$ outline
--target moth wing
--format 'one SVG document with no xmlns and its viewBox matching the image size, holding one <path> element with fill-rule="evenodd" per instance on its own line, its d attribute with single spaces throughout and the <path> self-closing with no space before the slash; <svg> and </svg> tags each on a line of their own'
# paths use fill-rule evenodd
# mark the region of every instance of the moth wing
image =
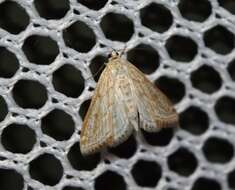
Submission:
<svg viewBox="0 0 235 190">
<path fill-rule="evenodd" d="M 115 83 L 115 76 L 113 76 L 111 70 L 107 66 L 101 75 L 96 88 L 90 105 L 84 120 L 81 132 L 80 148 L 83 155 L 87 155 L 99 151 L 106 146 L 114 146 L 119 144 L 125 140 L 131 135 L 132 129 L 129 125 L 129 121 L 126 112 L 124 103 L 118 98 L 121 98 L 117 94 L 114 87 Z"/>
<path fill-rule="evenodd" d="M 155 132 L 159 130 L 160 128 L 173 126 L 177 125 L 178 121 L 178 116 L 172 104 L 166 96 L 151 82 L 146 78 L 146 76 L 133 65 L 131 63 L 127 62 L 128 72 L 129 70 L 129 75 L 132 79 L 135 93 L 137 106 L 138 108 L 139 117 L 140 123 L 141 121 L 140 127 L 149 132 Z"/>
<path fill-rule="evenodd" d="M 80 145 L 81 153 L 84 155 L 90 154 L 98 151 L 103 147 L 110 141 L 112 140 L 111 115 L 112 114 L 108 111 L 106 106 L 110 98 L 109 94 L 106 94 L 110 85 L 112 81 L 109 80 L 107 69 L 105 69 L 102 73 L 98 82 L 88 110 L 84 119 L 80 137 Z"/>
</svg>

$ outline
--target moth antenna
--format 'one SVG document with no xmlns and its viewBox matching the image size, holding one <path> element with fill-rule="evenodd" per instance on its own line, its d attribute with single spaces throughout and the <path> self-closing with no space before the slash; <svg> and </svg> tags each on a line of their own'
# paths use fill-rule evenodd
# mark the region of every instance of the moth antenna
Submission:
<svg viewBox="0 0 235 190">
<path fill-rule="evenodd" d="M 127 48 L 126 44 L 125 44 L 123 49 L 121 51 L 119 55 L 121 57 L 125 52 Z"/>
<path fill-rule="evenodd" d="M 99 68 L 95 73 L 95 74 L 91 76 L 86 79 L 87 80 L 91 79 L 91 78 L 96 76 L 101 70 L 102 72 L 102 70 L 105 66 L 107 64 L 102 64 L 101 68 L 100 66 Z"/>
<path fill-rule="evenodd" d="M 109 47 L 113 50 L 110 52 L 115 52 L 118 56 L 119 55 L 118 51 L 115 49 L 111 47 Z M 112 54 L 113 53 L 111 53 L 111 54 Z"/>
</svg>

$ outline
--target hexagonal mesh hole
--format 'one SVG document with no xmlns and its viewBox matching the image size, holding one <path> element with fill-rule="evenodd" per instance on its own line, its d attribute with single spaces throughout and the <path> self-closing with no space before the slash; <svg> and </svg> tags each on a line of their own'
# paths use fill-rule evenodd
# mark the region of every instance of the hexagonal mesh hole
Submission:
<svg viewBox="0 0 235 190">
<path fill-rule="evenodd" d="M 208 129 L 209 125 L 209 120 L 207 115 L 206 112 L 195 106 L 191 106 L 185 110 L 180 114 L 179 123 L 180 121 L 180 127 L 185 130 L 195 135 L 200 135 L 202 134 Z"/>
<path fill-rule="evenodd" d="M 96 42 L 96 37 L 93 31 L 88 25 L 81 21 L 77 21 L 71 25 L 63 31 L 63 36 L 65 43 L 67 46 L 76 50 L 79 52 L 85 53 L 90 51 L 95 44 Z"/>
<path fill-rule="evenodd" d="M 69 10 L 70 8 L 69 1 L 65 0 L 49 0 L 45 2 L 41 0 L 34 0 L 34 3 L 37 10 L 40 16 L 47 19 L 59 19 L 65 16 L 65 15 Z"/>
<path fill-rule="evenodd" d="M 126 141 L 122 144 L 116 147 L 110 149 L 109 152 L 114 153 L 112 154 L 116 155 L 121 158 L 129 158 L 133 156 L 137 149 L 137 146 L 135 138 L 132 136 L 130 137 L 129 137 L 127 141 Z"/>
<path fill-rule="evenodd" d="M 96 190 L 100 190 L 104 188 L 104 187 L 108 189 L 121 190 L 126 190 L 126 185 L 124 180 L 123 177 L 115 172 L 111 171 L 108 170 L 99 176 L 95 179 L 95 188 Z"/>
<path fill-rule="evenodd" d="M 5 1 L 0 4 L 0 28 L 2 28 L 13 34 L 17 34 L 25 30 L 29 23 L 29 16 L 24 8 L 20 6 L 21 5 L 17 3 L 12 1 Z"/>
<path fill-rule="evenodd" d="M 0 121 L 3 121 L 5 118 L 8 112 L 8 107 L 3 97 L 1 95 L 0 98 L 0 110 L 1 108 L 0 117 Z"/>
<path fill-rule="evenodd" d="M 155 83 L 158 88 L 164 92 L 167 96 L 173 103 L 177 103 L 181 101 L 185 94 L 185 88 L 183 83 L 178 80 L 174 78 L 168 77 L 163 76 L 158 79 L 157 80 Z"/>
<path fill-rule="evenodd" d="M 157 162 L 151 161 L 139 160 L 133 167 L 132 171 L 131 172 L 135 181 L 139 186 L 144 187 L 156 187 L 157 184 L 161 177 L 162 173 L 161 168 Z"/>
<path fill-rule="evenodd" d="M 191 39 L 189 37 L 185 37 L 180 35 L 174 35 L 169 38 L 166 43 L 166 48 L 171 58 L 177 61 L 186 62 L 192 61 L 196 55 L 198 50 L 197 44 Z M 180 47 L 179 45 L 180 43 Z"/>
<path fill-rule="evenodd" d="M 1 142 L 5 149 L 11 152 L 16 153 L 21 153 L 25 154 L 29 152 L 33 149 L 33 147 L 36 142 L 36 136 L 33 130 L 28 127 L 27 125 L 17 124 L 16 123 L 10 125 L 5 128 L 4 129 L 1 136 Z"/>
<path fill-rule="evenodd" d="M 153 72 L 158 68 L 159 64 L 159 56 L 157 51 L 150 46 L 149 45 L 141 44 L 140 44 L 127 52 L 127 59 L 139 69 L 143 72 L 147 74 L 151 74 Z"/>
<path fill-rule="evenodd" d="M 16 58 L 15 54 L 11 52 L 4 47 L 0 47 L 0 77 L 6 78 L 10 78 L 14 76 L 19 67 L 19 63 L 17 58 Z"/>
<path fill-rule="evenodd" d="M 203 65 L 205 66 L 202 66 L 191 74 L 191 79 L 193 86 L 203 92 L 210 94 L 217 91 L 221 87 L 222 83 L 221 78 L 218 72 L 211 67 L 209 66 Z"/>
<path fill-rule="evenodd" d="M 221 6 L 230 12 L 230 13 L 235 14 L 235 2 L 232 0 L 218 0 L 220 6 Z"/>
<path fill-rule="evenodd" d="M 193 185 L 192 190 L 206 190 L 211 188 L 215 190 L 221 190 L 221 186 L 220 185 L 216 180 L 208 178 L 204 178 L 202 177 L 198 179 L 197 179 Z"/>
<path fill-rule="evenodd" d="M 228 184 L 230 188 L 235 188 L 235 170 L 233 169 L 234 170 L 230 171 L 227 177 Z"/>
<path fill-rule="evenodd" d="M 100 24 L 101 28 L 103 31 L 107 39 L 124 42 L 126 42 L 130 39 L 134 32 L 134 27 L 132 22 L 129 18 L 122 14 L 113 13 L 109 13 L 103 17 Z M 118 30 L 121 28 L 122 28 L 122 30 Z"/>
<path fill-rule="evenodd" d="M 24 180 L 21 174 L 20 174 L 16 171 L 13 169 L 6 168 L 4 169 L 0 169 L 0 181 L 1 189 L 4 190 L 10 190 L 8 189 L 15 190 L 19 190 L 23 189 L 24 184 Z"/>
<path fill-rule="evenodd" d="M 55 109 L 42 118 L 41 126 L 43 133 L 44 133 L 59 141 L 68 140 L 72 135 L 74 131 L 74 122 L 71 116 L 62 110 L 56 109 Z"/>
<path fill-rule="evenodd" d="M 84 0 L 77 0 L 78 3 L 80 3 L 90 9 L 94 10 L 98 10 L 104 7 L 107 2 L 107 0 L 98 0 L 100 1 L 92 0 L 88 0 L 90 1 Z"/>
<path fill-rule="evenodd" d="M 178 5 L 180 11 L 183 17 L 189 20 L 201 22 L 205 21 L 209 16 L 210 16 L 212 7 L 211 6 L 210 2 L 207 0 L 200 0 L 196 2 L 196 1 L 185 0 L 181 0 L 179 4 Z"/>
<path fill-rule="evenodd" d="M 64 94 L 69 97 L 75 98 L 79 96 L 82 92 L 84 88 L 84 80 L 82 76 L 80 71 L 75 68 L 74 66 L 67 64 L 65 64 L 54 72 L 53 75 L 52 83 L 53 83 L 55 90 L 56 90 Z"/>
<path fill-rule="evenodd" d="M 81 153 L 80 148 L 79 142 L 78 142 L 74 144 L 70 149 L 67 156 L 68 156 L 68 159 L 73 168 L 77 170 L 92 170 L 96 168 L 100 160 L 100 155 L 99 153 L 84 157 Z"/>
<path fill-rule="evenodd" d="M 19 106 L 23 108 L 31 108 L 38 109 L 42 107 L 46 102 L 48 97 L 47 92 L 45 86 L 40 83 L 37 81 L 23 79 L 21 80 L 20 80 L 15 84 L 12 92 L 13 94 L 14 99 Z"/>
<path fill-rule="evenodd" d="M 234 154 L 234 147 L 227 141 L 226 140 L 214 137 L 210 137 L 212 138 L 207 139 L 203 147 L 203 151 L 205 156 L 210 162 L 215 163 L 225 163 L 231 160 Z"/>
<path fill-rule="evenodd" d="M 230 53 L 234 47 L 234 34 L 232 33 L 223 26 L 222 25 L 218 25 L 208 30 L 204 33 L 204 41 L 206 46 L 211 49 L 215 51 L 216 53 L 224 55 Z"/>
<path fill-rule="evenodd" d="M 48 65 L 52 63 L 55 59 L 59 52 L 57 43 L 49 37 L 45 36 L 34 35 L 30 36 L 26 39 L 22 48 L 26 56 L 30 62 L 41 65 Z"/>
<path fill-rule="evenodd" d="M 170 170 L 171 170 L 183 176 L 188 176 L 192 174 L 194 172 L 198 165 L 197 160 L 193 154 L 193 153 L 184 148 L 180 148 L 177 150 L 168 157 L 168 163 Z"/>
<path fill-rule="evenodd" d="M 173 17 L 171 13 L 167 8 L 162 5 L 154 3 L 151 3 L 151 4 L 145 7 L 140 10 L 140 16 L 142 24 L 147 27 L 153 30 L 161 33 L 167 31 L 172 24 L 173 20 Z"/>
<path fill-rule="evenodd" d="M 226 123 L 235 124 L 235 120 L 234 116 L 235 112 L 235 99 L 231 97 L 225 96 L 223 97 L 222 97 L 216 102 L 215 109 L 216 113 L 220 120 Z"/>
<path fill-rule="evenodd" d="M 84 190 L 84 188 L 80 187 L 70 186 L 66 186 L 61 190 Z"/>
<path fill-rule="evenodd" d="M 29 167 L 30 176 L 34 179 L 46 185 L 54 186 L 55 185 L 59 182 L 62 177 L 63 173 L 63 168 L 60 161 L 53 155 L 51 154 L 46 153 L 39 156 L 30 162 L 30 169 Z"/>
</svg>

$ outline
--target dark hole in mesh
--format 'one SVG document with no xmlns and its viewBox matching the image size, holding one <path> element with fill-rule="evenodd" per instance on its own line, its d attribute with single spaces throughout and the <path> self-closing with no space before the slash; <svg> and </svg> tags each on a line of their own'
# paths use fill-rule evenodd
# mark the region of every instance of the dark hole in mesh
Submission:
<svg viewBox="0 0 235 190">
<path fill-rule="evenodd" d="M 95 190 L 103 190 L 105 187 L 105 189 L 120 190 L 126 190 L 126 184 L 122 176 L 118 174 L 115 172 L 109 170 L 107 171 L 106 171 L 95 179 Z"/>
<path fill-rule="evenodd" d="M 85 190 L 85 189 L 81 187 L 70 186 L 66 186 L 61 190 Z"/>
<path fill-rule="evenodd" d="M 81 72 L 73 66 L 68 64 L 65 64 L 54 72 L 53 75 L 52 83 L 53 83 L 55 90 L 56 90 L 64 94 L 69 97 L 76 98 L 81 94 L 84 88 L 84 79 L 82 76 Z"/>
<path fill-rule="evenodd" d="M 24 8 L 19 5 L 18 3 L 11 1 L 6 1 L 0 4 L 0 27 L 4 29 L 13 34 L 17 34 L 21 32 L 26 28 L 29 23 L 29 17 L 27 13 Z"/>
<path fill-rule="evenodd" d="M 179 119 L 180 127 L 185 130 L 195 135 L 200 135 L 204 133 L 208 128 L 209 126 L 209 119 L 206 112 L 205 112 L 199 108 L 194 106 L 191 106 L 185 110 L 179 115 Z"/>
<path fill-rule="evenodd" d="M 42 107 L 46 102 L 48 97 L 46 88 L 42 84 L 37 81 L 30 80 L 26 80 L 22 79 L 23 80 L 19 80 L 14 86 L 13 91 L 13 97 L 16 102 L 20 107 L 25 108 L 30 108 L 37 109 Z"/>
<path fill-rule="evenodd" d="M 41 141 L 40 142 L 40 146 L 43 147 L 47 147 L 47 144 L 45 142 Z"/>
<path fill-rule="evenodd" d="M 117 41 L 126 42 L 131 38 L 134 32 L 134 27 L 133 23 L 129 18 L 122 14 L 112 13 L 107 13 L 102 19 L 100 25 L 103 32 L 106 37 L 107 38 L 111 40 Z"/>
<path fill-rule="evenodd" d="M 12 124 L 4 128 L 4 129 L 1 136 L 1 140 L 2 144 L 6 150 L 7 150 L 14 153 L 21 153 L 25 154 L 31 151 L 33 147 L 36 142 L 36 136 L 33 130 L 28 127 L 27 125 L 16 124 Z"/>
<path fill-rule="evenodd" d="M 198 50 L 197 44 L 191 39 L 189 37 L 185 37 L 178 35 L 172 35 L 167 41 L 165 46 L 171 58 L 177 61 L 185 62 L 189 62 L 192 61 L 197 54 Z"/>
<path fill-rule="evenodd" d="M 151 161 L 139 160 L 133 167 L 131 171 L 132 174 L 135 181 L 139 186 L 146 187 L 155 187 L 160 179 L 162 175 L 162 171 L 160 165 L 157 163 L 153 161 Z"/>
<path fill-rule="evenodd" d="M 189 1 L 191 0 L 181 0 L 179 4 L 178 5 L 180 11 L 183 17 L 189 20 L 201 22 L 205 21 L 210 15 L 212 10 L 212 8 L 210 2 L 207 0 Z"/>
<path fill-rule="evenodd" d="M 171 170 L 179 174 L 180 175 L 184 176 L 188 176 L 192 174 L 196 169 L 198 164 L 196 159 L 193 153 L 192 153 L 185 148 L 180 148 L 177 150 L 172 154 L 168 157 L 168 165 L 170 169 Z"/>
<path fill-rule="evenodd" d="M 88 89 L 88 91 L 94 91 L 94 87 L 89 86 Z"/>
<path fill-rule="evenodd" d="M 204 37 L 203 37 L 205 45 L 209 48 L 215 51 L 216 53 L 224 55 L 230 53 L 234 47 L 234 35 L 224 27 L 220 25 L 218 25 L 211 28 L 205 32 L 204 33 Z"/>
<path fill-rule="evenodd" d="M 147 6 L 140 10 L 140 18 L 143 25 L 157 32 L 162 33 L 168 30 L 172 24 L 173 20 L 173 17 L 170 11 L 164 6 L 160 4 L 152 3 L 151 4 Z"/>
<path fill-rule="evenodd" d="M 84 121 L 84 119 L 90 104 L 91 100 L 89 100 L 91 99 L 87 100 L 81 104 L 79 112 L 79 114 Z"/>
<path fill-rule="evenodd" d="M 84 156 L 81 154 L 79 142 L 76 142 L 70 149 L 70 151 L 69 151 L 67 156 L 70 163 L 74 169 L 79 170 L 94 170 L 92 169 L 96 168 L 100 161 L 100 154 L 98 153 L 86 156 Z"/>
<path fill-rule="evenodd" d="M 93 31 L 88 25 L 81 21 L 78 21 L 74 23 L 73 24 L 63 31 L 63 36 L 65 43 L 67 46 L 76 50 L 79 52 L 85 53 L 90 51 L 92 49 L 96 42 L 96 37 Z"/>
<path fill-rule="evenodd" d="M 54 98 L 51 99 L 52 103 L 56 104 L 60 101 L 58 99 Z"/>
<path fill-rule="evenodd" d="M 108 165 L 111 164 L 110 160 L 106 159 L 104 159 L 104 163 Z"/>
<path fill-rule="evenodd" d="M 67 0 L 46 0 L 48 1 L 40 0 L 34 0 L 34 3 L 37 10 L 40 16 L 46 19 L 59 19 L 64 17 L 69 10 L 70 8 L 69 1 Z"/>
<path fill-rule="evenodd" d="M 144 44 L 140 44 L 127 52 L 127 59 L 139 69 L 146 74 L 150 74 L 154 72 L 159 66 L 159 62 L 160 62 L 158 53 L 155 49 L 148 45 Z"/>
<path fill-rule="evenodd" d="M 6 158 L 2 156 L 0 156 L 0 161 L 3 161 L 7 159 L 8 158 Z"/>
<path fill-rule="evenodd" d="M 151 145 L 158 146 L 167 146 L 170 142 L 173 136 L 173 128 L 165 128 L 159 131 L 160 132 L 153 133 L 147 132 L 143 130 L 142 129 L 142 133 L 147 143 Z"/>
<path fill-rule="evenodd" d="M 192 190 L 206 190 L 210 189 L 217 190 L 221 190 L 221 187 L 219 183 L 213 179 L 205 178 L 206 177 L 201 177 L 199 178 L 195 181 L 193 185 Z"/>
<path fill-rule="evenodd" d="M 1 190 L 22 190 L 24 186 L 24 180 L 22 176 L 17 172 L 13 169 L 0 169 L 0 184 Z"/>
<path fill-rule="evenodd" d="M 232 158 L 234 154 L 233 146 L 227 141 L 223 139 L 214 137 L 209 137 L 211 138 L 207 139 L 203 146 L 203 152 L 205 156 L 210 162 L 217 163 L 224 163 L 229 162 Z"/>
<path fill-rule="evenodd" d="M 80 11 L 79 11 L 75 9 L 73 11 L 74 14 L 79 15 L 80 15 Z"/>
<path fill-rule="evenodd" d="M 89 9 L 98 10 L 104 7 L 108 0 L 97 0 L 99 1 L 95 0 L 77 0 L 78 3 L 80 3 L 85 6 L 89 8 Z"/>
<path fill-rule="evenodd" d="M 101 74 L 105 67 L 105 65 L 103 64 L 107 63 L 107 58 L 101 55 L 97 55 L 97 56 L 93 58 L 89 66 L 93 76 L 96 82 L 97 82 Z"/>
<path fill-rule="evenodd" d="M 216 113 L 220 120 L 226 123 L 233 124 L 235 124 L 235 116 L 234 118 L 235 112 L 235 99 L 231 97 L 225 96 L 223 97 L 222 97 L 216 102 L 215 109 Z"/>
<path fill-rule="evenodd" d="M 163 76 L 159 78 L 155 83 L 158 88 L 175 104 L 180 102 L 184 96 L 185 94 L 185 89 L 184 84 L 175 78 L 165 77 L 167 76 Z"/>
<path fill-rule="evenodd" d="M 116 155 L 121 158 L 125 158 L 127 159 L 133 156 L 135 153 L 137 149 L 137 144 L 135 139 L 133 135 L 129 137 L 128 140 L 122 143 L 116 147 L 108 149 L 110 150 L 108 151 Z"/>
<path fill-rule="evenodd" d="M 221 78 L 219 74 L 216 70 L 209 66 L 205 65 L 204 65 L 195 71 L 191 73 L 191 80 L 194 87 L 202 91 L 203 92 L 210 94 L 216 92 L 221 87 L 222 83 Z"/>
<path fill-rule="evenodd" d="M 75 125 L 73 120 L 71 116 L 65 112 L 61 110 L 57 109 L 55 109 L 49 113 L 44 117 L 42 119 L 41 126 L 43 133 L 44 133 L 59 141 L 68 140 L 72 135 L 74 131 Z"/>
<path fill-rule="evenodd" d="M 29 169 L 30 175 L 33 179 L 37 180 L 46 185 L 54 186 L 55 185 L 60 181 L 63 175 L 63 168 L 61 163 L 54 155 L 46 153 L 44 153 L 36 158 L 30 162 L 30 167 Z"/>
<path fill-rule="evenodd" d="M 14 76 L 14 75 L 18 69 L 19 68 L 19 64 L 18 60 L 14 54 L 6 49 L 5 47 L 0 47 L 0 77 L 6 78 L 10 78 Z"/>
<path fill-rule="evenodd" d="M 73 179 L 75 177 L 72 175 L 66 175 L 66 178 L 69 179 Z"/>
<path fill-rule="evenodd" d="M 26 56 L 30 62 L 40 65 L 48 65 L 52 63 L 55 59 L 59 53 L 59 49 L 57 43 L 49 37 L 45 36 L 33 35 L 31 36 L 30 36 L 25 40 L 22 48 Z"/>
<path fill-rule="evenodd" d="M 235 189 L 235 170 L 233 169 L 232 171 L 228 173 L 227 180 L 229 187 Z"/>
<path fill-rule="evenodd" d="M 220 6 L 221 6 L 228 10 L 230 13 L 235 14 L 235 1 L 233 0 L 218 0 Z"/>
<path fill-rule="evenodd" d="M 30 186 L 29 187 L 28 185 L 27 190 L 35 190 Z"/>
<path fill-rule="evenodd" d="M 29 68 L 23 67 L 22 70 L 22 72 L 26 72 L 30 71 Z"/>
<path fill-rule="evenodd" d="M 0 111 L 1 109 L 0 114 L 0 122 L 3 121 L 8 113 L 8 107 L 3 97 L 1 95 L 0 97 Z"/>
<path fill-rule="evenodd" d="M 235 81 L 235 59 L 233 60 L 229 63 L 229 64 L 228 68 L 227 68 L 231 78 L 232 78 L 233 81 Z"/>
</svg>

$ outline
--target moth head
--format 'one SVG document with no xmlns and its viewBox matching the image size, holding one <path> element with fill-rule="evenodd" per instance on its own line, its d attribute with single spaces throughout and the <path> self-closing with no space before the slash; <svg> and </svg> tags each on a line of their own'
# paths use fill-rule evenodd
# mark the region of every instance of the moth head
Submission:
<svg viewBox="0 0 235 190">
<path fill-rule="evenodd" d="M 120 57 L 120 53 L 118 53 L 118 52 L 114 50 L 108 55 L 109 61 L 111 61 Z"/>
</svg>

